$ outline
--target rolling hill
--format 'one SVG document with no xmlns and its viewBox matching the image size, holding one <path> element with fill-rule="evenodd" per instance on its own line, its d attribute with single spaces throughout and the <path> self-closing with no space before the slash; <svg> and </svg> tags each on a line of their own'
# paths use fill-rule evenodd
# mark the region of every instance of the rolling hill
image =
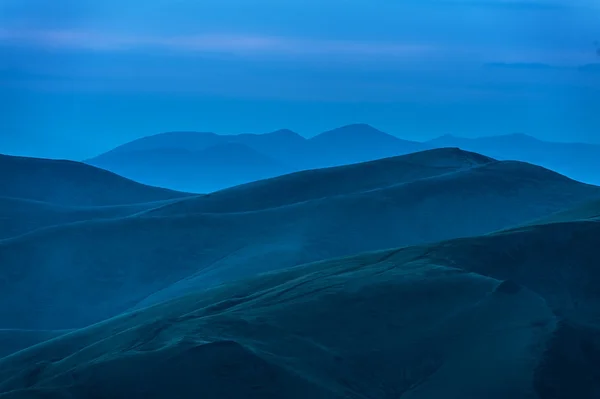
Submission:
<svg viewBox="0 0 600 399">
<path fill-rule="evenodd" d="M 600 188 L 579 183 L 537 166 L 516 162 L 500 162 L 450 149 L 453 154 L 482 161 L 469 168 L 458 166 L 454 171 L 420 179 L 392 184 L 385 178 L 381 188 L 341 183 L 341 195 L 312 195 L 312 199 L 282 201 L 285 205 L 246 212 L 206 213 L 201 203 L 199 209 L 162 207 L 153 212 L 120 219 L 88 221 L 44 229 L 17 238 L 0 241 L 0 264 L 5 277 L 0 288 L 0 303 L 21 303 L 19 310 L 9 306 L 0 306 L 0 327 L 30 329 L 57 329 L 81 327 L 119 313 L 129 308 L 149 305 L 192 291 L 263 272 L 334 257 L 355 254 L 360 252 L 482 234 L 523 223 L 600 196 Z M 454 161 L 437 159 L 426 156 L 435 165 L 445 165 Z M 252 196 L 239 195 L 240 205 Z M 361 175 L 361 168 L 354 170 L 358 179 Z M 230 202 L 228 210 L 235 210 L 237 206 Z"/>
<path fill-rule="evenodd" d="M 496 161 L 491 158 L 453 148 L 442 148 L 355 164 L 303 171 L 260 181 L 253 182 L 171 204 L 151 210 L 148 214 L 217 213 L 253 211 L 317 199 L 374 190 L 412 181 L 467 169 Z"/>
<path fill-rule="evenodd" d="M 435 147 L 446 147 L 451 146 L 487 155 L 500 160 L 517 160 L 536 164 L 551 169 L 580 181 L 593 184 L 600 184 L 600 178 L 597 172 L 600 168 L 600 145 L 584 143 L 564 143 L 543 141 L 524 134 L 510 134 L 507 135 L 473 138 L 466 138 L 449 135 L 443 136 L 425 143 Z"/>
<path fill-rule="evenodd" d="M 114 206 L 86 207 L 68 207 L 37 201 L 12 198 L 0 197 L 0 240 L 24 234 L 41 228 L 87 220 L 120 218 L 138 213 L 152 208 L 171 203 L 169 200 L 138 204 Z"/>
<path fill-rule="evenodd" d="M 567 222 L 579 220 L 593 220 L 600 219 L 600 200 L 594 200 L 575 207 L 561 211 L 537 220 L 533 223 L 539 224 L 550 223 Z"/>
<path fill-rule="evenodd" d="M 21 199 L 44 202 L 62 206 L 101 206 L 122 205 L 156 201 L 160 201 L 183 197 L 187 194 L 140 184 L 104 170 L 79 162 L 0 155 L 0 197 Z"/>
<path fill-rule="evenodd" d="M 234 397 L 257 398 L 442 398 L 596 399 L 600 390 L 600 317 L 600 302 L 597 241 L 600 225 L 597 221 L 578 221 L 567 223 L 537 225 L 483 236 L 370 253 L 301 266 L 198 292 L 96 324 L 0 359 L 0 391 L 9 399 L 56 397 L 138 398 L 146 397 L 211 398 Z"/>
</svg>

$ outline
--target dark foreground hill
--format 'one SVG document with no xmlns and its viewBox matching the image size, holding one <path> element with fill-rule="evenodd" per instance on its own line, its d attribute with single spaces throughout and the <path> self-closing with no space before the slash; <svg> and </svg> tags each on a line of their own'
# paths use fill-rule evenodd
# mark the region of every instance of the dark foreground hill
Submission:
<svg viewBox="0 0 600 399">
<path fill-rule="evenodd" d="M 198 212 L 182 212 L 165 207 L 150 216 L 144 214 L 120 219 L 83 222 L 45 229 L 13 239 L 0 242 L 0 266 L 5 277 L 0 286 L 0 327 L 54 329 L 81 327 L 117 314 L 131 307 L 148 305 L 239 278 L 309 262 L 367 251 L 476 235 L 520 224 L 600 196 L 599 188 L 579 183 L 542 168 L 517 162 L 489 162 L 472 168 L 366 191 L 325 197 L 252 212 L 209 214 Z M 19 308 L 2 304 L 19 303 Z"/>
<path fill-rule="evenodd" d="M 37 344 L 54 338 L 69 332 L 69 330 L 56 331 L 44 330 L 26 330 L 4 329 L 0 329 L 0 358 Z"/>
<path fill-rule="evenodd" d="M 182 197 L 186 194 L 140 184 L 101 169 L 78 162 L 0 155 L 0 197 L 15 198 L 45 202 L 65 206 L 101 206 L 130 204 L 166 200 Z"/>
<path fill-rule="evenodd" d="M 534 226 L 486 236 L 366 254 L 297 267 L 186 296 L 100 323 L 55 339 L 0 360 L 0 391 L 3 399 L 39 398 L 346 398 L 555 399 L 596 399 L 600 393 L 600 336 L 598 332 L 600 301 L 597 241 L 600 225 L 595 220 Z"/>
</svg>

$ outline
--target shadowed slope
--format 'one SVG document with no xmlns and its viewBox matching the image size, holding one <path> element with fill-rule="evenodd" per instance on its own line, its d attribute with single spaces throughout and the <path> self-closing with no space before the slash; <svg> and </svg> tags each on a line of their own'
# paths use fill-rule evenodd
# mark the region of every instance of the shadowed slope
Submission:
<svg viewBox="0 0 600 399">
<path fill-rule="evenodd" d="M 590 307 L 598 297 L 581 285 L 585 279 L 597 286 L 600 281 L 595 266 L 600 259 L 591 235 L 599 233 L 600 222 L 576 222 L 568 234 L 558 234 L 548 225 L 419 247 L 372 253 L 297 267 L 180 298 L 116 318 L 61 337 L 0 360 L 0 392 L 7 392 L 3 398 L 85 397 L 93 392 L 96 398 L 174 397 L 185 398 L 255 397 L 378 398 L 485 398 L 596 399 L 600 382 L 592 377 L 600 370 L 594 360 L 600 355 L 599 336 L 593 327 L 581 328 L 573 319 L 592 324 L 594 320 L 564 305 L 562 292 L 581 299 Z M 575 268 L 562 260 L 573 256 Z M 541 245 L 553 251 L 549 256 L 539 249 Z M 548 278 L 548 267 L 554 273 L 562 278 Z M 585 346 L 585 354 L 572 349 Z"/>
<path fill-rule="evenodd" d="M 0 197 L 0 239 L 14 237 L 40 228 L 86 220 L 107 219 L 123 217 L 159 206 L 170 201 L 164 201 L 129 205 L 92 207 L 69 207 L 31 200 Z"/>
<path fill-rule="evenodd" d="M 78 162 L 0 155 L 0 196 L 46 202 L 66 206 L 97 206 L 130 204 L 164 200 L 183 197 L 188 194 L 143 185 L 124 178 L 112 173 Z"/>
<path fill-rule="evenodd" d="M 493 162 L 474 168 L 361 193 L 334 196 L 256 212 L 221 214 L 192 214 L 131 217 L 127 219 L 87 222 L 42 230 L 14 239 L 0 242 L 0 264 L 7 276 L 0 290 L 1 303 L 21 303 L 19 311 L 9 306 L 0 307 L 0 320 L 10 328 L 70 328 L 82 326 L 116 314 L 140 302 L 144 305 L 171 298 L 187 292 L 262 272 L 333 257 L 354 254 L 359 252 L 480 234 L 519 224 L 557 211 L 600 195 L 599 188 L 581 184 L 539 167 L 515 162 Z"/>
<path fill-rule="evenodd" d="M 68 330 L 60 331 L 36 330 L 24 330 L 4 329 L 0 329 L 0 358 L 1 358 L 18 351 L 49 340 L 69 332 Z"/>
<path fill-rule="evenodd" d="M 594 200 L 573 208 L 561 211 L 538 220 L 534 222 L 539 224 L 544 223 L 565 222 L 579 220 L 600 219 L 600 200 Z"/>
</svg>

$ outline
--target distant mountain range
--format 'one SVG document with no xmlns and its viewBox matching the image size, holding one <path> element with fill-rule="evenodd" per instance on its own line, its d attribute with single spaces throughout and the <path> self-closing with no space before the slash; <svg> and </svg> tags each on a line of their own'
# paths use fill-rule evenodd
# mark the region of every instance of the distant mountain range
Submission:
<svg viewBox="0 0 600 399">
<path fill-rule="evenodd" d="M 515 160 L 537 164 L 584 182 L 600 184 L 600 176 L 596 173 L 600 168 L 600 145 L 577 143 L 558 143 L 542 141 L 523 134 L 518 134 L 472 139 L 447 135 L 425 142 L 403 140 L 365 124 L 355 124 L 328 131 L 307 139 L 289 130 L 282 130 L 265 134 L 220 135 L 213 133 L 187 132 L 170 132 L 142 138 L 123 145 L 85 162 L 113 172 L 141 183 L 187 192 L 207 193 L 249 182 L 264 179 L 297 171 L 362 162 L 411 153 L 434 148 L 455 147 L 479 153 L 503 160 Z"/>
<path fill-rule="evenodd" d="M 421 143 L 402 140 L 364 124 L 356 124 L 329 131 L 308 139 L 286 129 L 266 134 L 218 135 L 213 133 L 172 132 L 146 137 L 126 144 L 85 162 L 143 183 L 183 191 L 206 193 L 248 182 L 259 180 L 302 170 L 349 164 L 404 154 L 431 148 Z"/>
</svg>

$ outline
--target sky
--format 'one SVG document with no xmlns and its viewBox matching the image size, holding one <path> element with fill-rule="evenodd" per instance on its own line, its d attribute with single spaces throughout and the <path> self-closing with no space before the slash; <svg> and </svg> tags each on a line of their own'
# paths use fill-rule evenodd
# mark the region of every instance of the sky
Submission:
<svg viewBox="0 0 600 399">
<path fill-rule="evenodd" d="M 247 0 L 53 0 L 0 0 L 0 153 L 57 158 L 85 159 L 133 139 L 161 132 L 179 130 L 210 131 L 223 134 L 262 133 L 287 127 L 307 137 L 345 124 L 366 123 L 405 139 L 426 140 L 445 134 L 473 137 L 521 132 L 546 140 L 600 142 L 600 55 L 596 41 L 600 41 L 600 3 L 596 0 Z"/>
</svg>

